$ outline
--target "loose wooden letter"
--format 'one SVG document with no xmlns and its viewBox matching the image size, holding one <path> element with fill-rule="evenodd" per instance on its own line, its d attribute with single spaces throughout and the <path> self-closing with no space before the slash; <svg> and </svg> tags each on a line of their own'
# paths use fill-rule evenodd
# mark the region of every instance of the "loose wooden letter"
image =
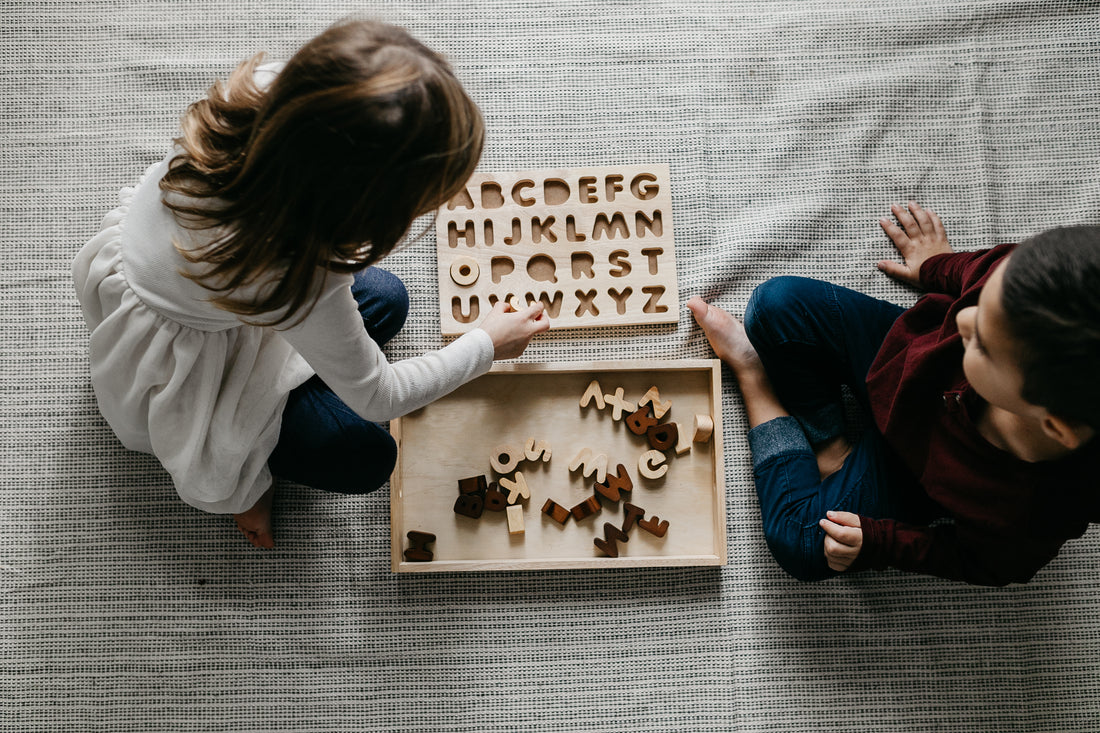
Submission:
<svg viewBox="0 0 1100 733">
<path fill-rule="evenodd" d="M 668 467 L 665 463 L 665 455 L 659 451 L 655 450 L 650 450 L 640 456 L 638 463 L 638 469 L 640 474 L 647 479 L 657 479 L 665 475 L 668 471 Z"/>
</svg>

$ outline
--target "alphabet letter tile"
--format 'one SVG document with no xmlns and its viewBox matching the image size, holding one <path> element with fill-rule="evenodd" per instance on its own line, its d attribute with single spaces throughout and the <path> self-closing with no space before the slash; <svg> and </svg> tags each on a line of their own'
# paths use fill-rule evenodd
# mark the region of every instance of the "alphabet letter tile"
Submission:
<svg viewBox="0 0 1100 733">
<path fill-rule="evenodd" d="M 675 423 L 677 430 L 677 439 L 675 449 L 676 455 L 682 455 L 690 451 L 692 447 L 692 434 L 682 423 Z"/>
<path fill-rule="evenodd" d="M 653 415 L 660 421 L 672 406 L 672 400 L 661 402 L 658 387 L 652 386 L 638 403 L 639 407 L 644 405 L 651 404 L 653 409 Z"/>
<path fill-rule="evenodd" d="M 617 387 L 614 394 L 604 394 L 604 401 L 613 408 L 612 418 L 617 421 L 623 418 L 624 413 L 632 413 L 637 409 L 636 405 L 632 402 L 625 400 L 624 395 L 624 389 L 621 387 Z"/>
<path fill-rule="evenodd" d="M 570 510 L 558 504 L 551 499 L 547 499 L 542 508 L 542 512 L 560 524 L 564 525 L 571 514 Z"/>
<path fill-rule="evenodd" d="M 495 448 L 489 458 L 490 464 L 495 472 L 502 474 L 508 474 L 515 470 L 521 460 L 525 459 L 525 453 L 520 447 L 503 443 Z"/>
<path fill-rule="evenodd" d="M 628 416 L 625 420 L 628 429 L 633 433 L 637 435 L 644 435 L 652 426 L 656 426 L 658 423 L 657 419 L 650 414 L 650 408 L 646 406 L 642 406 Z"/>
<path fill-rule="evenodd" d="M 514 505 L 507 508 L 507 519 L 509 534 L 514 535 L 525 533 L 525 526 L 523 514 L 523 507 L 519 505 Z"/>
<path fill-rule="evenodd" d="M 481 495 L 470 493 L 472 494 L 462 494 L 457 498 L 453 509 L 455 513 L 474 519 L 479 519 L 484 511 L 484 500 Z"/>
<path fill-rule="evenodd" d="M 407 537 L 410 542 L 410 547 L 404 551 L 404 555 L 405 559 L 411 562 L 427 562 L 432 560 L 434 556 L 433 552 L 427 549 L 427 545 L 436 541 L 436 535 L 431 533 L 413 530 L 407 533 Z"/>
<path fill-rule="evenodd" d="M 675 446 L 678 438 L 678 428 L 676 423 L 665 423 L 663 424 L 656 424 L 649 427 L 646 432 L 647 437 L 650 444 L 653 449 L 661 451 L 666 451 Z"/>
<path fill-rule="evenodd" d="M 643 477 L 651 480 L 660 478 L 666 474 L 668 470 L 668 466 L 665 462 L 665 456 L 662 452 L 655 450 L 650 450 L 640 456 L 638 463 L 638 468 L 639 472 Z"/>
<path fill-rule="evenodd" d="M 570 463 L 568 467 L 570 471 L 581 470 L 582 476 L 588 477 L 595 473 L 595 480 L 602 483 L 606 480 L 608 459 L 606 454 L 593 455 L 592 449 L 586 447 L 581 450 Z"/>
<path fill-rule="evenodd" d="M 694 442 L 707 442 L 710 438 L 714 427 L 713 420 L 709 415 L 697 414 L 694 416 L 693 435 Z"/>
<path fill-rule="evenodd" d="M 601 386 L 597 380 L 593 380 L 588 386 L 584 394 L 581 398 L 579 403 L 582 408 L 587 407 L 590 402 L 594 400 L 597 408 L 601 410 L 605 408 L 605 404 L 604 397 Z"/>
<path fill-rule="evenodd" d="M 669 523 L 667 520 L 661 520 L 656 516 L 638 520 L 638 526 L 654 535 L 658 537 L 664 537 L 668 531 Z"/>
<path fill-rule="evenodd" d="M 534 438 L 530 438 L 525 442 L 524 453 L 526 460 L 531 461 L 535 461 L 541 458 L 544 463 L 550 461 L 552 453 L 550 444 L 544 440 L 537 440 Z"/>
<path fill-rule="evenodd" d="M 577 521 L 584 519 L 600 511 L 602 507 L 597 497 L 593 495 L 589 497 L 583 502 L 571 508 L 571 513 Z"/>
<path fill-rule="evenodd" d="M 616 474 L 608 473 L 604 482 L 597 482 L 594 487 L 595 492 L 605 497 L 614 503 L 620 501 L 622 491 L 630 492 L 633 488 L 633 484 L 623 464 L 618 464 Z"/>
<path fill-rule="evenodd" d="M 604 538 L 594 538 L 594 545 L 609 557 L 619 557 L 618 542 L 627 542 L 629 538 L 625 532 L 611 523 L 604 523 Z"/>
<path fill-rule="evenodd" d="M 502 489 L 508 492 L 507 500 L 509 504 L 515 504 L 520 498 L 529 499 L 531 494 L 525 478 L 522 472 L 516 472 L 514 480 L 510 480 L 506 478 L 501 478 L 499 483 Z"/>
<path fill-rule="evenodd" d="M 621 529 L 625 532 L 629 532 L 637 520 L 643 518 L 645 514 L 645 510 L 631 503 L 628 502 L 623 504 L 624 512 L 624 522 Z"/>
</svg>

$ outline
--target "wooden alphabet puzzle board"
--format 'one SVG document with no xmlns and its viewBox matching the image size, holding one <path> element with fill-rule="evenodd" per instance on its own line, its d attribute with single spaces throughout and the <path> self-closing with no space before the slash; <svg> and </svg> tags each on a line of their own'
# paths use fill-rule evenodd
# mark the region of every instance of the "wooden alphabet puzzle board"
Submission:
<svg viewBox="0 0 1100 733">
<path fill-rule="evenodd" d="M 505 363 L 422 409 L 389 423 L 398 445 L 398 462 L 391 479 L 391 553 L 394 572 L 432 572 L 726 564 L 726 540 L 719 360 L 635 361 L 619 362 Z M 636 406 L 653 386 L 659 388 L 661 422 L 680 424 L 681 445 L 669 445 L 659 457 L 646 437 L 631 432 L 624 408 L 616 420 L 616 395 Z M 617 502 L 593 493 L 597 473 L 585 475 L 589 467 L 576 459 L 589 450 L 589 463 L 606 454 L 608 477 L 622 464 L 634 484 Z M 669 523 L 663 537 L 633 525 L 627 541 L 609 541 L 604 525 L 629 526 L 630 505 L 645 509 L 644 521 Z M 479 484 L 486 509 L 460 514 L 462 497 Z M 612 399 L 580 406 L 583 397 L 595 380 Z M 697 443 L 691 438 L 696 415 L 708 429 Z M 526 492 L 513 504 L 507 504 L 492 482 L 502 491 Z M 615 557 L 603 552 L 596 539 L 618 551 Z"/>
<path fill-rule="evenodd" d="M 551 328 L 677 323 L 679 309 L 668 164 L 655 165 L 533 170 L 499 174 L 475 174 L 457 196 L 439 210 L 436 227 L 441 327 L 443 335 L 458 335 L 470 330 L 501 298 L 522 307 L 541 300 L 550 318 Z"/>
</svg>

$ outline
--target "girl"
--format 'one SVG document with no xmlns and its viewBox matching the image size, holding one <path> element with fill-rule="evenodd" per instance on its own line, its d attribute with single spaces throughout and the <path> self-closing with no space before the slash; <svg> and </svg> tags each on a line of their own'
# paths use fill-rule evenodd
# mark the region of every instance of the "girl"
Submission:
<svg viewBox="0 0 1100 733">
<path fill-rule="evenodd" d="M 539 303 L 515 313 L 499 303 L 479 327 L 440 350 L 390 365 L 380 349 L 402 326 L 408 309 L 407 293 L 398 278 L 372 267 L 398 244 L 415 218 L 439 207 L 461 189 L 480 157 L 484 131 L 480 114 L 443 59 L 398 28 L 374 22 L 340 22 L 303 46 L 281 70 L 260 65 L 262 54 L 245 63 L 186 111 L 174 153 L 148 170 L 136 188 L 122 190 L 120 207 L 108 214 L 101 230 L 79 253 L 72 267 L 77 293 L 89 330 L 92 384 L 102 413 L 127 448 L 152 453 L 165 465 L 183 501 L 207 512 L 234 513 L 240 530 L 257 547 L 274 547 L 271 529 L 272 474 L 331 492 L 364 493 L 383 485 L 395 465 L 396 445 L 378 424 L 421 407 L 487 371 L 493 360 L 519 356 L 533 335 L 550 326 Z"/>
</svg>

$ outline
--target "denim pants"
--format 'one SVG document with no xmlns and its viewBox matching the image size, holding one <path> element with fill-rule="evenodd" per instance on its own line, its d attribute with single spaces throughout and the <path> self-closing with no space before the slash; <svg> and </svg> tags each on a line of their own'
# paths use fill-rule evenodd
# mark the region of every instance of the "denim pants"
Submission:
<svg viewBox="0 0 1100 733">
<path fill-rule="evenodd" d="M 283 412 L 279 441 L 267 462 L 274 476 L 323 490 L 347 494 L 363 494 L 378 488 L 387 481 L 395 466 L 397 451 L 395 442 L 387 430 L 375 423 L 364 420 L 346 406 L 318 376 L 314 376 L 291 392 Z M 400 279 L 388 272 L 369 266 L 355 274 L 352 289 L 366 330 L 372 339 L 382 347 L 403 327 L 409 308 L 408 294 Z"/>
<path fill-rule="evenodd" d="M 779 277 L 761 284 L 752 294 L 744 317 L 747 334 L 761 358 L 777 394 L 790 416 L 775 419 L 752 428 L 748 435 L 766 542 L 778 562 L 789 574 L 801 580 L 820 580 L 838 574 L 827 566 L 823 546 L 825 534 L 818 524 L 828 510 L 846 511 L 873 517 L 898 517 L 897 481 L 906 481 L 905 473 L 873 425 L 863 428 L 842 468 L 821 481 L 813 447 L 847 432 L 843 384 L 866 415 L 868 410 L 866 375 L 891 325 L 903 311 L 901 307 L 828 283 L 800 277 Z"/>
</svg>

